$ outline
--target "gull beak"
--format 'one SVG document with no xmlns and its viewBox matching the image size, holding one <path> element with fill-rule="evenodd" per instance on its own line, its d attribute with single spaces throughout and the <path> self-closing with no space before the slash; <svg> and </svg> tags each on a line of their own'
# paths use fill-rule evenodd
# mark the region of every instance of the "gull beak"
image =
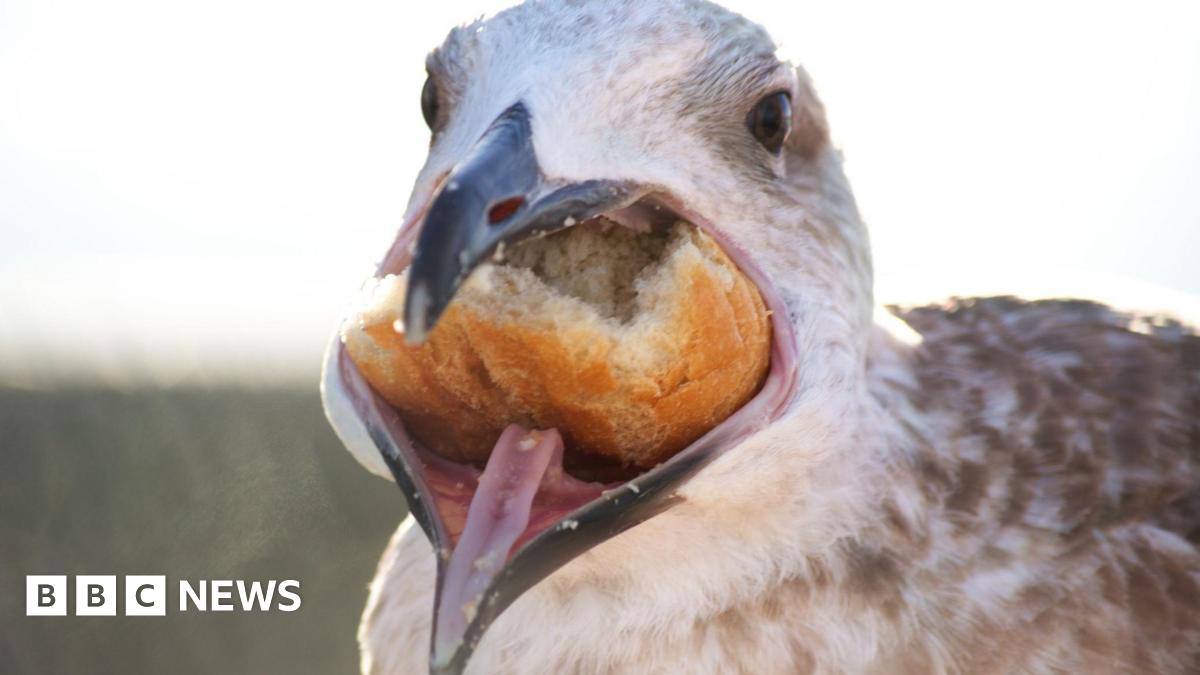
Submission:
<svg viewBox="0 0 1200 675">
<path fill-rule="evenodd" d="M 530 114 L 519 102 L 501 113 L 441 184 L 423 219 L 409 267 L 404 312 L 405 334 L 409 343 L 422 344 L 469 274 L 502 245 L 556 231 L 623 206 L 639 196 L 625 184 L 604 180 L 569 182 L 548 180 L 542 173 L 533 147 Z M 579 512 L 569 532 L 552 529 L 527 542 L 517 542 L 527 520 L 531 495 L 548 465 L 561 466 L 562 440 L 556 431 L 529 434 L 514 425 L 500 437 L 474 498 L 486 502 L 495 493 L 518 496 L 475 505 L 470 510 L 490 513 L 489 519 L 470 521 L 456 542 L 441 527 L 428 528 L 440 552 L 438 573 L 430 664 L 432 673 L 460 673 L 487 625 L 517 596 L 575 555 L 628 526 L 608 523 L 594 530 Z M 594 500 L 591 514 L 599 515 L 626 501 L 615 495 Z M 513 445 L 537 437 L 534 450 L 513 453 Z M 413 471 L 392 465 L 402 488 Z M 411 505 L 423 501 L 416 491 L 406 490 Z"/>
<path fill-rule="evenodd" d="M 421 344 L 470 272 L 505 242 L 513 243 L 527 236 L 550 233 L 617 207 L 630 200 L 630 190 L 618 182 L 597 180 L 575 183 L 547 182 L 540 169 L 533 147 L 529 113 L 522 103 L 509 107 L 493 122 L 463 160 L 452 169 L 429 208 L 411 262 L 404 312 L 406 340 L 411 344 Z"/>
</svg>

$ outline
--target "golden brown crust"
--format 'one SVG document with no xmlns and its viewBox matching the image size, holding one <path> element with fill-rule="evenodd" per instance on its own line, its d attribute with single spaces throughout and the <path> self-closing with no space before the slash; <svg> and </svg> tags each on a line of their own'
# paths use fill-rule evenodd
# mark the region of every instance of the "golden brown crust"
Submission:
<svg viewBox="0 0 1200 675">
<path fill-rule="evenodd" d="M 563 326 L 548 322 L 513 321 L 469 303 L 452 303 L 424 346 L 408 347 L 389 319 L 351 329 L 345 337 L 349 353 L 372 386 L 399 411 L 412 435 L 436 453 L 457 461 L 484 463 L 502 429 L 511 422 L 560 430 L 571 449 L 648 469 L 673 455 L 737 410 L 758 391 L 768 369 L 771 335 L 767 312 L 758 291 L 710 239 L 694 237 L 704 254 L 684 262 L 673 270 L 677 287 L 665 332 L 674 356 L 641 373 L 615 368 L 610 358 L 619 340 L 597 326 L 584 323 Z"/>
</svg>

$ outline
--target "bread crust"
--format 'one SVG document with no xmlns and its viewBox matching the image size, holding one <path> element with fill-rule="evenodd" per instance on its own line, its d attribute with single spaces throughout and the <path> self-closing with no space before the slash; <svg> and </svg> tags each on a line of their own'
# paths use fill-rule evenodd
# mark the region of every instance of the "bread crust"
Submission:
<svg viewBox="0 0 1200 675">
<path fill-rule="evenodd" d="M 400 308 L 360 319 L 343 333 L 348 351 L 368 382 L 399 412 L 412 436 L 436 453 L 456 461 L 483 464 L 504 426 L 514 422 L 535 428 L 558 428 L 571 452 L 607 458 L 629 467 L 647 469 L 671 457 L 741 407 L 759 390 L 769 367 L 771 333 L 768 313 L 757 290 L 711 239 L 696 230 L 689 236 L 701 255 L 682 256 L 667 269 L 673 287 L 663 301 L 661 330 L 654 331 L 655 348 L 666 356 L 632 366 L 628 359 L 614 358 L 630 335 L 602 325 L 602 319 L 573 321 L 533 320 L 482 302 L 454 301 L 422 346 L 408 346 L 393 324 Z"/>
</svg>

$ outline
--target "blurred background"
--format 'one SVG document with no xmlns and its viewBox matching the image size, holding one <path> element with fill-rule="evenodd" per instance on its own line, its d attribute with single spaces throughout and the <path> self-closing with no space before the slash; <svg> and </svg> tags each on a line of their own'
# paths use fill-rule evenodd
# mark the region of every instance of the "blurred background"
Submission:
<svg viewBox="0 0 1200 675">
<path fill-rule="evenodd" d="M 424 57 L 450 26 L 505 4 L 480 1 L 424 3 L 418 11 L 399 1 L 167 0 L 0 0 L 0 672 L 338 673 L 355 670 L 354 629 L 373 565 L 404 510 L 398 489 L 360 470 L 327 429 L 315 390 L 321 352 L 352 294 L 394 234 L 428 141 L 418 104 Z M 824 100 L 875 243 L 878 297 L 885 301 L 919 301 L 957 293 L 1010 291 L 1091 295 L 1162 309 L 1194 308 L 1200 288 L 1200 4 L 1187 0 L 1142 2 L 730 2 L 725 3 L 768 26 L 788 57 L 808 67 Z M 172 578 L 300 578 L 304 607 L 294 614 L 172 614 L 165 620 L 24 618 L 23 576 L 32 573 L 166 574 Z"/>
</svg>

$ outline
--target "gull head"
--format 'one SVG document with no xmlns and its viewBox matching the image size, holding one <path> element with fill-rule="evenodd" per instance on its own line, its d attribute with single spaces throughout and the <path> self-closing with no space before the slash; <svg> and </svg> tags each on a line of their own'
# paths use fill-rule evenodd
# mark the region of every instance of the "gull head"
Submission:
<svg viewBox="0 0 1200 675">
<path fill-rule="evenodd" d="M 493 532 L 471 534 L 454 522 L 474 499 L 479 470 L 431 456 L 406 430 L 398 414 L 365 381 L 338 338 L 328 352 L 322 386 L 327 413 L 344 444 L 370 469 L 395 479 L 440 557 L 431 664 L 435 672 L 459 672 L 489 625 L 526 590 L 545 580 L 563 590 L 596 578 L 624 578 L 650 589 L 764 573 L 796 538 L 785 536 L 799 509 L 820 508 L 815 466 L 845 436 L 863 386 L 872 308 L 868 240 L 830 138 L 823 109 L 804 70 L 780 58 L 767 31 L 743 17 L 702 0 L 599 0 L 586 2 L 531 1 L 454 29 L 426 60 L 428 79 L 419 95 L 431 135 L 429 154 L 416 181 L 400 233 L 380 264 L 376 276 L 407 274 L 402 321 L 406 340 L 421 344 L 471 276 L 509 246 L 600 218 L 641 231 L 682 220 L 707 233 L 756 287 L 771 318 L 770 366 L 761 387 L 750 401 L 667 461 L 634 477 L 575 493 L 558 484 L 553 509 L 536 499 L 498 556 L 457 562 L 454 549 L 486 542 Z M 467 484 L 459 493 L 438 487 Z"/>
</svg>

